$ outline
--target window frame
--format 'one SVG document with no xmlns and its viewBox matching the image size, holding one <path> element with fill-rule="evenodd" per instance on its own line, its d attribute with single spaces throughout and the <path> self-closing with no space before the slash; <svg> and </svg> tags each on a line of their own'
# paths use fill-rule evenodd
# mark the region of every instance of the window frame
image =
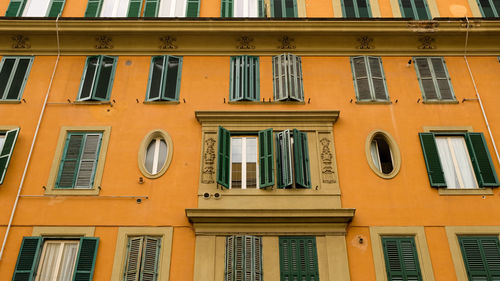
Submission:
<svg viewBox="0 0 500 281">
<path fill-rule="evenodd" d="M 381 57 L 371 56 L 357 56 L 353 57 L 350 57 L 351 67 L 357 103 L 361 103 L 366 102 L 371 103 L 378 102 L 385 103 L 390 102 L 390 98 L 388 93 L 388 89 L 386 79 Z M 358 80 L 359 78 L 355 69 L 355 59 L 359 58 L 363 58 L 364 60 L 365 72 L 366 70 L 368 85 L 369 85 L 370 95 L 371 99 L 360 99 L 360 91 L 358 85 Z M 379 77 L 382 79 L 384 87 L 385 97 L 384 99 L 377 99 L 375 91 L 375 87 L 373 81 L 374 79 L 378 79 L 373 77 L 372 70 L 369 60 L 373 58 L 378 60 L 381 73 L 382 77 Z"/>
<path fill-rule="evenodd" d="M 17 140 L 19 137 L 20 127 L 14 126 L 0 126 L 0 132 L 2 132 L 2 134 L 4 141 L 1 146 L 0 149 L 0 159 L 3 157 L 8 159 L 5 162 L 5 166 L 3 170 L 4 171 L 0 170 L 0 185 L 2 185 L 5 179 L 6 175 L 15 147 Z M 15 134 L 9 153 L 4 154 L 4 148 L 7 137 L 9 133 L 11 134 Z"/>
<path fill-rule="evenodd" d="M 444 57 L 428 56 L 421 56 L 419 57 L 413 57 L 412 60 L 414 62 L 414 66 L 419 84 L 422 96 L 424 103 L 439 103 L 444 102 L 459 103 L 456 99 L 455 92 L 453 86 L 451 82 L 451 78 L 448 71 Z M 423 59 L 423 58 L 427 60 L 427 62 L 433 83 L 435 92 L 437 97 L 436 99 L 427 98 L 427 94 L 424 90 L 424 87 L 422 83 L 422 77 L 417 65 L 416 59 Z M 432 64 L 431 59 L 440 58 L 446 77 L 452 97 L 452 99 L 444 99 L 441 94 L 434 69 L 434 67 Z"/>
<path fill-rule="evenodd" d="M 399 173 L 401 166 L 402 159 L 400 151 L 396 141 L 391 134 L 384 130 L 372 130 L 368 135 L 366 139 L 365 146 L 365 152 L 367 160 L 369 166 L 376 175 L 382 178 L 387 179 L 391 179 L 395 177 Z M 373 161 L 371 151 L 371 144 L 374 139 L 378 134 L 384 137 L 390 149 L 392 158 L 393 168 L 392 172 L 387 174 L 383 173 L 380 169 L 378 169 Z"/>
<path fill-rule="evenodd" d="M 230 142 L 231 150 L 230 148 L 229 169 L 229 189 L 247 189 L 247 182 L 246 179 L 247 170 L 245 169 L 248 162 L 246 161 L 247 151 L 247 144 L 246 140 L 251 138 L 255 139 L 257 144 L 256 153 L 256 184 L 255 189 L 260 189 L 259 166 L 259 139 L 257 135 L 249 135 L 245 134 L 243 135 L 233 134 L 230 138 Z M 232 150 L 233 146 L 233 139 L 237 139 L 235 138 L 239 138 L 242 140 L 241 144 L 242 160 L 241 165 L 242 163 L 241 170 L 241 187 L 233 187 L 232 184 L 233 160 Z M 248 189 L 253 189 L 250 186 Z"/>
<path fill-rule="evenodd" d="M 0 65 L 0 71 L 2 70 L 6 59 L 15 59 L 15 61 L 8 79 L 5 89 L 3 93 L 1 93 L 0 99 L 0 103 L 11 102 L 19 102 L 22 98 L 25 87 L 33 64 L 34 58 L 33 56 L 3 56 Z M 8 99 L 7 96 L 9 92 L 12 85 L 12 81 L 14 78 L 20 59 L 30 59 L 28 66 L 24 75 L 23 82 L 21 85 L 18 95 L 17 99 Z"/>
<path fill-rule="evenodd" d="M 114 79 L 116 71 L 118 58 L 117 56 L 99 55 L 95 56 L 87 56 L 84 69 L 82 75 L 80 84 L 78 94 L 76 101 L 79 102 L 109 102 L 114 82 Z M 113 58 L 113 64 L 106 92 L 106 98 L 96 97 L 96 89 L 99 82 L 99 76 L 101 72 L 104 58 Z M 89 62 L 93 57 L 98 59 L 97 63 L 98 65 L 93 76 L 91 89 L 88 97 L 82 97 L 82 92 L 84 85 L 87 73 Z"/>
<path fill-rule="evenodd" d="M 345 0 L 339 0 L 341 1 L 342 15 L 343 18 L 362 18 L 359 14 L 359 8 L 358 1 L 366 1 L 367 8 L 368 14 L 368 18 L 372 18 L 372 11 L 371 7 L 370 0 L 352 0 L 353 2 L 354 11 L 355 15 L 354 17 L 347 17 L 346 14 Z"/>
<path fill-rule="evenodd" d="M 242 101 L 249 101 L 258 102 L 260 99 L 260 58 L 257 56 L 240 55 L 242 56 L 230 56 L 230 88 L 229 99 L 231 102 Z M 237 93 L 235 85 L 242 86 L 242 93 Z M 250 78 L 246 79 L 246 74 L 248 71 Z M 237 67 L 238 62 L 242 67 Z M 253 81 L 249 81 L 253 79 Z"/>
<path fill-rule="evenodd" d="M 492 13 L 493 11 L 493 16 L 491 17 L 498 18 L 500 17 L 500 10 L 497 10 L 496 6 L 495 5 L 492 0 L 488 0 L 489 3 L 491 7 Z M 482 16 L 483 17 L 488 18 L 485 14 L 483 7 L 480 1 L 476 1 L 477 5 Z"/>
<path fill-rule="evenodd" d="M 183 57 L 181 56 L 161 55 L 163 56 L 152 56 L 151 60 L 146 93 L 145 101 L 153 103 L 160 102 L 178 102 L 179 100 L 181 82 Z M 167 88 L 167 80 L 169 61 L 170 56 L 179 60 L 176 82 L 175 91 L 175 97 L 173 98 L 166 97 L 165 93 Z M 160 75 L 161 75 L 159 94 L 158 98 L 151 98 L 150 96 L 152 84 L 152 79 L 154 68 L 154 61 L 158 58 L 163 58 L 163 69 Z"/>
<path fill-rule="evenodd" d="M 155 179 L 160 177 L 166 172 L 170 165 L 172 161 L 173 155 L 173 143 L 172 139 L 169 134 L 165 131 L 160 129 L 155 129 L 148 132 L 141 142 L 140 147 L 138 153 L 138 166 L 141 173 L 147 178 L 151 179 Z M 167 145 L 167 157 L 165 162 L 163 166 L 156 174 L 149 173 L 145 166 L 145 162 L 147 151 L 148 146 L 151 141 L 156 138 L 160 138 L 164 139 Z"/>
<path fill-rule="evenodd" d="M 45 254 L 47 249 L 45 245 L 50 244 L 57 242 L 62 245 L 60 246 L 63 250 L 64 249 L 64 245 L 67 244 L 71 244 L 76 242 L 78 249 L 80 245 L 80 241 L 75 239 L 63 239 L 65 240 L 57 239 L 47 239 L 42 242 L 40 253 L 40 259 L 39 257 L 37 272 L 35 280 L 37 281 L 41 280 L 39 278 L 42 270 L 43 266 L 42 266 L 45 261 Z M 54 271 L 58 273 L 62 262 L 62 254 L 58 254 L 58 261 L 55 267 Z M 75 252 L 75 262 L 76 264 L 78 252 Z M 76 265 L 75 263 L 73 270 L 71 274 L 73 276 Z M 60 249 L 58 252 L 61 251 Z"/>
<path fill-rule="evenodd" d="M 427 18 L 423 19 L 420 19 L 418 14 L 417 11 L 415 0 L 409 0 L 411 1 L 410 3 L 412 7 L 413 18 L 408 15 L 405 15 L 404 10 L 402 5 L 401 0 L 398 0 L 399 6 L 399 10 L 403 18 L 411 18 L 414 20 L 431 20 L 433 19 L 433 15 L 432 15 L 430 10 L 429 5 L 427 2 L 427 0 L 422 0 L 423 3 L 425 7 Z"/>
<path fill-rule="evenodd" d="M 256 5 L 257 16 L 235 16 L 235 9 L 234 4 L 235 6 L 235 1 L 239 1 L 237 0 L 221 0 L 221 18 L 263 18 L 267 17 L 267 11 L 266 7 L 267 5 L 264 0 L 253 0 L 256 2 L 257 6 Z M 245 7 L 244 11 L 247 11 L 247 15 L 249 13 L 247 8 Z M 239 0 L 242 1 L 253 1 L 251 0 Z"/>
</svg>

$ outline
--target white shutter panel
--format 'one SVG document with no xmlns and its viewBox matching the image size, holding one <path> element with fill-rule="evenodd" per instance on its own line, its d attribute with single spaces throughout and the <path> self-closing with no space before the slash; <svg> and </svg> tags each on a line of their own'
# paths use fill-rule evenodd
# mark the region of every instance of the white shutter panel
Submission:
<svg viewBox="0 0 500 281">
<path fill-rule="evenodd" d="M 156 281 L 158 272 L 158 260 L 160 248 L 161 238 L 152 237 L 146 236 L 144 240 L 144 247 L 142 259 L 142 267 L 140 277 L 140 281 Z"/>
<path fill-rule="evenodd" d="M 288 64 L 286 58 L 287 58 L 286 53 L 278 56 L 273 57 L 273 64 L 274 86 L 274 100 L 279 101 L 285 100 L 289 97 L 288 90 Z"/>
<path fill-rule="evenodd" d="M 126 265 L 124 275 L 124 281 L 139 281 L 139 273 L 140 263 L 142 256 L 143 240 L 145 239 L 142 237 L 134 237 L 129 239 L 128 251 L 126 261 Z"/>
</svg>

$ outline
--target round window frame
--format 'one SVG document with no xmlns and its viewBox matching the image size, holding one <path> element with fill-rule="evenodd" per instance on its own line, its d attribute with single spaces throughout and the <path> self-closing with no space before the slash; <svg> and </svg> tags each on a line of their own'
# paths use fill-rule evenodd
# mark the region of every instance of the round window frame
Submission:
<svg viewBox="0 0 500 281">
<path fill-rule="evenodd" d="M 367 161 L 372 171 L 378 176 L 384 179 L 391 179 L 395 177 L 399 173 L 401 165 L 401 156 L 399 148 L 394 138 L 387 132 L 383 130 L 375 130 L 370 132 L 366 139 L 365 146 L 365 150 Z M 376 135 L 382 135 L 389 146 L 391 153 L 393 157 L 393 170 L 391 173 L 387 174 L 382 173 L 376 166 L 373 161 L 371 153 L 371 144 Z"/>
<path fill-rule="evenodd" d="M 160 129 L 156 129 L 149 132 L 143 139 L 140 145 L 138 156 L 138 165 L 139 169 L 143 175 L 147 178 L 151 179 L 155 179 L 161 177 L 167 170 L 171 163 L 172 158 L 173 154 L 173 144 L 172 140 L 170 136 L 166 131 Z M 165 140 L 167 147 L 167 158 L 162 168 L 156 174 L 152 174 L 148 172 L 145 166 L 145 160 L 147 152 L 148 145 L 156 138 L 161 138 Z"/>
</svg>

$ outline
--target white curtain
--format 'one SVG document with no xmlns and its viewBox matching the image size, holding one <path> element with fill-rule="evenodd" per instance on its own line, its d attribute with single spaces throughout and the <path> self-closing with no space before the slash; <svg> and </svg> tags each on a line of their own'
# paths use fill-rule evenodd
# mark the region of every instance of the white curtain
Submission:
<svg viewBox="0 0 500 281">
<path fill-rule="evenodd" d="M 477 181 L 476 181 L 471 163 L 470 158 L 464 138 L 460 136 L 447 136 L 445 137 L 436 137 L 436 142 L 438 149 L 440 159 L 448 188 L 477 188 Z"/>
<path fill-rule="evenodd" d="M 127 15 L 129 4 L 129 0 L 104 0 L 101 11 L 100 16 L 101 17 L 126 17 Z"/>
<path fill-rule="evenodd" d="M 475 178 L 468 151 L 466 145 L 464 137 L 450 137 L 450 142 L 453 149 L 456 160 L 463 184 L 462 188 L 477 188 L 477 183 Z"/>
<path fill-rule="evenodd" d="M 26 17 L 43 17 L 47 16 L 47 15 L 49 4 L 52 0 L 29 0 L 23 12 L 23 16 Z"/>
<path fill-rule="evenodd" d="M 73 272 L 75 265 L 78 248 L 78 242 L 74 241 L 47 241 L 44 245 L 44 253 L 41 262 L 40 274 L 37 280 L 40 281 L 71 281 L 73 276 Z"/>
<path fill-rule="evenodd" d="M 78 243 L 66 243 L 64 247 L 61 264 L 60 267 L 60 272 L 59 277 L 56 281 L 71 281 L 76 261 L 76 257 L 78 249 Z"/>
<path fill-rule="evenodd" d="M 258 0 L 234 0 L 233 12 L 233 16 L 236 17 L 258 17 Z"/>
<path fill-rule="evenodd" d="M 436 142 L 438 150 L 440 160 L 444 174 L 445 180 L 448 188 L 458 188 L 460 187 L 457 176 L 456 174 L 452 156 L 448 142 L 448 137 L 436 137 Z"/>
<path fill-rule="evenodd" d="M 43 263 L 40 272 L 39 281 L 50 281 L 54 279 L 57 273 L 55 272 L 56 268 L 60 245 L 59 243 L 46 243 L 45 246 L 45 251 L 43 257 Z"/>
<path fill-rule="evenodd" d="M 161 17 L 185 17 L 186 15 L 186 0 L 161 0 L 158 16 Z"/>
<path fill-rule="evenodd" d="M 376 140 L 374 140 L 371 142 L 370 149 L 371 153 L 372 161 L 378 170 L 381 171 L 380 164 L 380 159 L 379 157 L 377 144 Z"/>
</svg>

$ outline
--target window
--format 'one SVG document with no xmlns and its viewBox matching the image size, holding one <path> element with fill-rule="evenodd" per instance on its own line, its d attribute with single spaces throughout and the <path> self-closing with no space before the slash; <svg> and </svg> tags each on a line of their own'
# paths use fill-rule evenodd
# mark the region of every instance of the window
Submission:
<svg viewBox="0 0 500 281">
<path fill-rule="evenodd" d="M 388 132 L 378 130 L 372 132 L 368 135 L 365 148 L 368 161 L 370 168 L 379 176 L 383 178 L 388 179 L 395 177 L 399 171 L 401 163 L 401 156 L 395 140 Z"/>
<path fill-rule="evenodd" d="M 5 132 L 0 132 L 0 184 L 2 184 L 4 180 L 7 170 L 13 151 L 20 129 L 16 127 L 16 129 L 9 130 Z"/>
<path fill-rule="evenodd" d="M 421 281 L 422 277 L 414 239 L 413 237 L 382 237 L 382 243 L 387 275 L 387 280 Z"/>
<path fill-rule="evenodd" d="M 371 17 L 371 10 L 369 0 L 342 0 L 341 5 L 342 3 L 342 9 L 343 17 L 348 18 L 367 18 Z"/>
<path fill-rule="evenodd" d="M 124 276 L 124 280 L 131 281 L 147 280 L 152 281 L 158 280 L 158 264 L 160 253 L 161 237 L 147 236 L 138 236 L 134 237 L 129 237 Z"/>
<path fill-rule="evenodd" d="M 283 55 L 274 56 L 273 59 L 274 99 L 277 101 L 284 101 L 288 100 L 295 101 L 303 101 L 304 97 L 302 79 L 301 58 L 292 54 L 281 54 Z"/>
<path fill-rule="evenodd" d="M 298 130 L 294 129 L 293 134 L 288 130 L 276 133 L 273 138 L 273 129 L 259 131 L 257 136 L 253 137 L 249 136 L 239 136 L 237 132 L 232 133 L 222 127 L 219 127 L 219 135 L 217 169 L 217 183 L 227 188 L 264 188 L 270 186 L 274 186 L 275 181 L 274 174 L 274 162 L 273 139 L 275 137 L 276 153 L 277 181 L 277 188 L 311 188 L 307 134 Z"/>
<path fill-rule="evenodd" d="M 279 237 L 280 274 L 280 281 L 297 280 L 302 280 L 319 281 L 318 263 L 315 237 Z"/>
<path fill-rule="evenodd" d="M 152 58 L 146 100 L 149 101 L 178 101 L 179 97 L 182 63 L 182 57 L 168 56 L 156 56 Z"/>
<path fill-rule="evenodd" d="M 230 84 L 230 101 L 259 101 L 260 84 L 259 67 L 259 57 L 249 56 L 238 56 L 234 57 L 231 57 Z"/>
<path fill-rule="evenodd" d="M 420 139 L 430 182 L 432 187 L 446 187 L 450 189 L 472 188 L 485 187 L 495 187 L 499 185 L 497 177 L 483 133 L 431 133 L 420 133 Z"/>
<path fill-rule="evenodd" d="M 265 17 L 266 15 L 265 3 L 264 0 L 222 0 L 221 7 L 221 17 Z"/>
<path fill-rule="evenodd" d="M 427 2 L 426 0 L 400 0 L 399 3 L 402 17 L 405 18 L 411 18 L 417 20 L 430 20 L 431 18 Z"/>
<path fill-rule="evenodd" d="M 262 281 L 262 241 L 261 237 L 245 235 L 226 236 L 226 251 L 224 281 L 237 281 L 241 280 L 250 281 Z"/>
<path fill-rule="evenodd" d="M 111 91 L 113 83 L 115 70 L 116 68 L 117 57 L 105 56 L 89 56 L 87 59 L 81 82 L 78 98 L 78 101 L 108 101 Z"/>
<path fill-rule="evenodd" d="M 483 17 L 500 17 L 500 1 L 496 0 L 478 0 L 477 2 Z"/>
<path fill-rule="evenodd" d="M 0 101 L 15 101 L 20 100 L 23 91 L 30 71 L 33 60 L 33 57 L 3 57 L 0 68 Z"/>
<path fill-rule="evenodd" d="M 353 78 L 357 99 L 359 101 L 390 101 L 387 92 L 387 87 L 381 59 L 380 57 L 373 57 L 361 56 L 359 57 L 351 57 L 351 66 L 353 74 Z"/>
<path fill-rule="evenodd" d="M 173 143 L 171 138 L 167 132 L 162 130 L 153 130 L 146 135 L 142 142 L 139 150 L 138 161 L 139 169 L 145 177 L 153 179 L 161 176 L 165 173 L 171 162 L 173 151 Z"/>
<path fill-rule="evenodd" d="M 148 17 L 198 17 L 199 11 L 199 0 L 145 0 L 144 7 L 141 0 L 120 1 L 116 0 L 89 0 L 85 14 L 85 17 L 137 17 L 141 16 Z"/>
<path fill-rule="evenodd" d="M 454 101 L 455 99 L 451 82 L 445 63 L 444 59 L 440 57 L 418 57 L 414 58 L 415 66 L 423 97 L 425 101 Z"/>
<path fill-rule="evenodd" d="M 77 239 L 60 239 L 54 240 L 42 237 L 24 237 L 22 243 L 14 273 L 13 280 L 34 280 L 37 276 L 36 280 L 51 281 L 65 281 L 80 280 L 91 281 L 94 270 L 99 238 L 84 237 Z"/>
<path fill-rule="evenodd" d="M 460 236 L 458 237 L 463 258 L 467 273 L 468 278 L 470 281 L 479 280 L 491 281 L 496 280 L 500 277 L 500 269 L 498 265 L 500 262 L 500 248 L 498 236 Z"/>
<path fill-rule="evenodd" d="M 271 16 L 277 18 L 294 18 L 298 16 L 297 7 L 297 1 L 295 0 L 271 0 Z"/>
<path fill-rule="evenodd" d="M 66 0 L 11 0 L 9 5 L 7 9 L 6 16 L 9 17 L 56 17 L 61 14 Z"/>
<path fill-rule="evenodd" d="M 167 145 L 164 139 L 157 137 L 151 141 L 147 148 L 146 154 L 145 165 L 147 171 L 153 175 L 157 174 L 161 169 L 166 161 L 168 149 L 167 151 Z"/>
</svg>

